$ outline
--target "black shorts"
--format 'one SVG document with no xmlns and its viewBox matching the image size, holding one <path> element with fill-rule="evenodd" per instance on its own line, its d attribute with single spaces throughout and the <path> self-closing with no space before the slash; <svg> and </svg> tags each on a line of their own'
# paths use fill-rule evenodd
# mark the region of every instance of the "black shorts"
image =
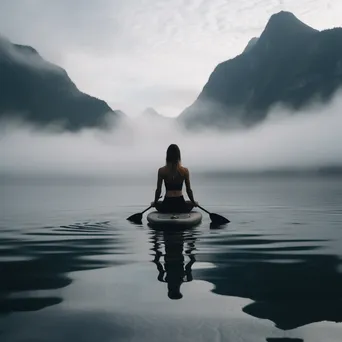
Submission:
<svg viewBox="0 0 342 342">
<path fill-rule="evenodd" d="M 156 208 L 159 212 L 166 213 L 186 213 L 190 212 L 193 208 L 194 207 L 191 202 L 187 202 L 185 201 L 183 196 L 178 196 L 180 197 L 165 197 L 163 201 L 161 202 L 159 201 L 156 206 Z"/>
</svg>

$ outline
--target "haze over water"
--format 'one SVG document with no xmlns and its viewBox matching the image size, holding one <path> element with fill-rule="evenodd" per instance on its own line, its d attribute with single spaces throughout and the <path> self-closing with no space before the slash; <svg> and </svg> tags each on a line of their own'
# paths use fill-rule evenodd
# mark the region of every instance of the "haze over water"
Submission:
<svg viewBox="0 0 342 342">
<path fill-rule="evenodd" d="M 175 120 L 143 118 L 132 119 L 127 117 L 121 124 L 107 130 L 85 129 L 78 133 L 64 132 L 56 125 L 42 129 L 20 122 L 2 122 L 0 129 L 0 158 L 2 162 L 0 166 L 0 174 L 28 176 L 32 175 L 61 177 L 74 176 L 108 177 L 129 176 L 137 179 L 156 174 L 158 168 L 164 163 L 166 148 L 171 143 L 177 143 L 181 149 L 183 162 L 193 173 L 214 172 L 254 172 L 276 170 L 315 170 L 333 166 L 342 167 L 341 139 L 340 128 L 342 124 L 341 110 L 342 106 L 341 93 L 339 91 L 328 105 L 313 103 L 295 114 L 288 109 L 278 106 L 273 108 L 264 122 L 250 129 L 242 129 L 232 131 L 209 129 L 195 132 L 187 131 L 180 127 Z"/>
</svg>

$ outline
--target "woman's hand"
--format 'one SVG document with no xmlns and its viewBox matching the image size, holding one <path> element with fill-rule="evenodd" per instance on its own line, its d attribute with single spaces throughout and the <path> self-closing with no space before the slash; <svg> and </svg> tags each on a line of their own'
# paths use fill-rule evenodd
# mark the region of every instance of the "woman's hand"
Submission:
<svg viewBox="0 0 342 342">
<path fill-rule="evenodd" d="M 151 207 L 156 207 L 156 205 L 158 202 L 159 201 L 155 201 L 151 202 L 150 206 L 151 204 Z M 159 196 L 159 200 L 161 197 L 163 196 Z"/>
<path fill-rule="evenodd" d="M 197 201 L 193 201 L 192 204 L 195 206 L 193 207 L 198 207 L 199 203 Z"/>
</svg>

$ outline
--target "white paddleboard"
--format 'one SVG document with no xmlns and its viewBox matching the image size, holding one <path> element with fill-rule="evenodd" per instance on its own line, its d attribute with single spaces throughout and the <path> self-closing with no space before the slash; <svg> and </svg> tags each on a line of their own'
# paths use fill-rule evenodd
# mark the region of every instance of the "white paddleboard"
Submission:
<svg viewBox="0 0 342 342">
<path fill-rule="evenodd" d="M 193 226 L 201 222 L 202 218 L 202 214 L 201 213 L 196 211 L 192 211 L 189 213 L 161 213 L 157 211 L 153 211 L 147 215 L 147 219 L 150 224 L 157 225 L 169 224 L 176 225 Z"/>
</svg>

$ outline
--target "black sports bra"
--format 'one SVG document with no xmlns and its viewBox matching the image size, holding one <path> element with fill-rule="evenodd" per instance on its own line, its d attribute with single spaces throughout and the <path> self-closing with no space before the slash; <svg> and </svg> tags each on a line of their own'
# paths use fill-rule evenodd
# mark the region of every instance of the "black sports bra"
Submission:
<svg viewBox="0 0 342 342">
<path fill-rule="evenodd" d="M 165 187 L 167 191 L 180 191 L 182 190 L 183 182 L 185 180 L 181 180 L 181 182 L 177 181 L 169 182 L 171 181 L 164 180 L 165 184 Z"/>
</svg>

